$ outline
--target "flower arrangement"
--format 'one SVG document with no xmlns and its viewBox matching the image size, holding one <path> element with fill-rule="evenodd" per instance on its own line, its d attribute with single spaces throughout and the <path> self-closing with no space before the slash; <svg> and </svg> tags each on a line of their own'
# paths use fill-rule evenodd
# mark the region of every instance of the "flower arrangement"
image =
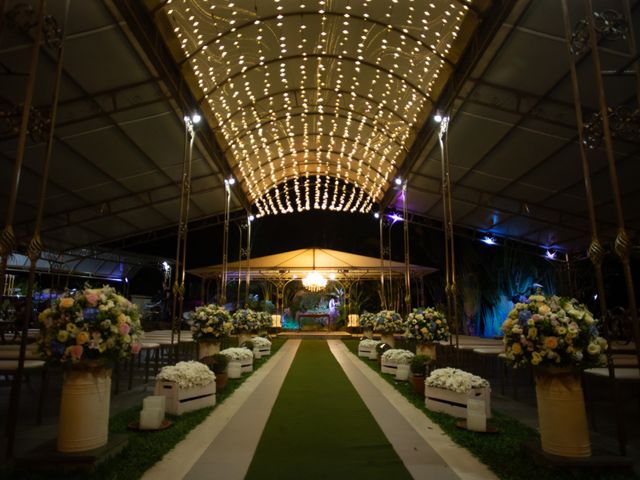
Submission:
<svg viewBox="0 0 640 480">
<path fill-rule="evenodd" d="M 195 341 L 204 340 L 219 340 L 229 335 L 233 329 L 233 325 L 231 321 L 231 316 L 223 307 L 212 304 L 197 307 L 192 317 L 193 322 L 192 327 L 193 338 Z"/>
<path fill-rule="evenodd" d="M 587 368 L 595 367 L 605 363 L 604 352 L 607 346 L 606 340 L 598 335 L 597 322 L 587 308 L 575 299 L 543 295 L 539 293 L 530 296 L 526 302 L 517 303 L 504 322 L 501 328 L 504 333 L 505 354 L 508 362 L 515 368 L 526 366 L 545 366 Z"/>
<path fill-rule="evenodd" d="M 220 353 L 228 357 L 230 361 L 234 361 L 251 360 L 253 359 L 253 351 L 246 348 L 228 348 L 221 351 Z"/>
<path fill-rule="evenodd" d="M 408 315 L 406 325 L 406 334 L 408 338 L 412 338 L 416 340 L 420 343 L 435 342 L 446 340 L 449 338 L 449 329 L 446 318 L 442 313 L 431 307 L 419 308 L 413 309 L 413 312 Z"/>
<path fill-rule="evenodd" d="M 271 342 L 267 339 L 263 337 L 255 336 L 250 339 L 253 344 L 255 348 L 267 348 L 271 347 Z"/>
<path fill-rule="evenodd" d="M 359 319 L 359 323 L 360 327 L 364 330 L 373 330 L 374 324 L 374 314 L 365 311 L 365 312 L 360 315 Z"/>
<path fill-rule="evenodd" d="M 389 349 L 382 354 L 382 362 L 385 363 L 406 364 L 406 365 L 410 364 L 415 355 L 410 351 L 402 349 Z"/>
<path fill-rule="evenodd" d="M 373 315 L 373 327 L 374 331 L 389 334 L 402 331 L 404 330 L 404 323 L 401 315 L 394 311 L 390 310 L 384 310 Z"/>
<path fill-rule="evenodd" d="M 482 388 L 489 387 L 489 381 L 465 371 L 453 368 L 441 368 L 432 371 L 425 381 L 425 386 L 445 389 L 459 393 L 466 393 L 475 388 Z"/>
<path fill-rule="evenodd" d="M 258 318 L 258 330 L 266 330 L 271 327 L 272 321 L 271 315 L 269 312 L 265 311 L 259 311 L 261 312 L 256 312 L 256 314 Z"/>
<path fill-rule="evenodd" d="M 232 321 L 235 333 L 253 333 L 257 332 L 261 325 L 260 316 L 257 312 L 249 309 L 239 309 L 233 314 Z"/>
<path fill-rule="evenodd" d="M 47 361 L 55 364 L 70 365 L 102 361 L 108 359 L 125 359 L 139 352 L 141 348 L 139 339 L 142 333 L 139 314 L 136 306 L 109 286 L 96 289 L 86 288 L 73 294 L 65 293 L 56 299 L 51 306 L 39 315 L 40 333 L 38 340 L 38 350 Z"/>
<path fill-rule="evenodd" d="M 210 370 L 208 366 L 202 363 L 194 361 L 181 361 L 174 365 L 166 366 L 162 368 L 156 377 L 157 380 L 175 382 L 180 389 L 187 389 L 209 385 L 215 381 L 215 374 Z"/>
<path fill-rule="evenodd" d="M 373 348 L 375 348 L 378 344 L 382 343 L 378 340 L 368 339 L 364 339 L 359 342 L 359 347 L 368 349 Z"/>
</svg>

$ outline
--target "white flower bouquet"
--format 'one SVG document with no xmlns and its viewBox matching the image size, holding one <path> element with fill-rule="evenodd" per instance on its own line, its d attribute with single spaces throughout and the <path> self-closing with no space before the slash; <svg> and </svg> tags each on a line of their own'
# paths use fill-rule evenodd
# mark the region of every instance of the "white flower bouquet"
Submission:
<svg viewBox="0 0 640 480">
<path fill-rule="evenodd" d="M 428 378 L 425 381 L 425 385 L 428 387 L 440 388 L 459 393 L 466 393 L 470 391 L 474 388 L 482 388 L 489 387 L 489 381 L 465 371 L 453 368 L 440 368 L 432 371 Z"/>
<path fill-rule="evenodd" d="M 96 289 L 86 288 L 73 294 L 65 293 L 56 299 L 51 306 L 39 315 L 40 333 L 38 340 L 38 350 L 49 363 L 66 365 L 78 365 L 110 359 L 125 359 L 141 350 L 140 338 L 142 331 L 138 310 L 136 306 L 109 286 Z"/>
<path fill-rule="evenodd" d="M 192 317 L 193 322 L 192 327 L 193 339 L 196 341 L 205 340 L 219 340 L 228 336 L 233 331 L 233 325 L 231 321 L 231 315 L 223 307 L 212 304 L 197 307 Z"/>
<path fill-rule="evenodd" d="M 400 314 L 391 310 L 383 310 L 373 315 L 373 330 L 380 333 L 391 334 L 403 331 L 405 328 L 404 322 Z"/>
<path fill-rule="evenodd" d="M 599 366 L 605 363 L 604 353 L 608 343 L 598 333 L 597 322 L 587 308 L 575 299 L 546 296 L 539 293 L 530 296 L 527 302 L 517 303 L 504 322 L 501 328 L 504 333 L 505 352 L 507 360 L 514 368 L 523 367 L 528 365 L 537 366 L 572 367 L 583 369 Z"/>
<path fill-rule="evenodd" d="M 449 330 L 446 318 L 442 313 L 431 307 L 419 308 L 413 309 L 413 312 L 408 315 L 406 325 L 406 334 L 408 338 L 412 338 L 416 340 L 420 343 L 435 342 L 446 340 L 449 338 Z"/>
<path fill-rule="evenodd" d="M 235 333 L 257 333 L 260 327 L 261 323 L 260 315 L 256 312 L 250 309 L 240 309 L 233 313 L 232 322 Z"/>
<path fill-rule="evenodd" d="M 383 353 L 381 359 L 383 363 L 404 364 L 409 365 L 415 355 L 410 351 L 402 349 L 390 349 Z"/>
<path fill-rule="evenodd" d="M 375 348 L 378 344 L 382 343 L 378 340 L 368 339 L 364 339 L 359 342 L 359 348 L 363 348 L 368 349 Z"/>
<path fill-rule="evenodd" d="M 219 352 L 228 357 L 229 361 L 234 361 L 253 360 L 253 352 L 246 348 L 228 348 Z"/>
<path fill-rule="evenodd" d="M 254 347 L 259 349 L 264 348 L 270 348 L 271 346 L 271 342 L 267 339 L 263 337 L 255 336 L 249 340 L 253 343 Z"/>
<path fill-rule="evenodd" d="M 196 361 L 179 362 L 175 365 L 166 366 L 162 368 L 156 377 L 157 380 L 172 382 L 176 383 L 179 388 L 186 389 L 197 387 L 207 386 L 215 381 L 215 374 L 210 370 L 208 366 Z"/>
</svg>

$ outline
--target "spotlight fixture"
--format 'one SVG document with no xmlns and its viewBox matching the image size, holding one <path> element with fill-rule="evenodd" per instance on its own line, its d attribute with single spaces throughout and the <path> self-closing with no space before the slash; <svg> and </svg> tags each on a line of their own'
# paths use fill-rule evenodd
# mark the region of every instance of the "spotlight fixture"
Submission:
<svg viewBox="0 0 640 480">
<path fill-rule="evenodd" d="M 378 212 L 374 212 L 374 214 L 373 214 L 375 219 L 379 219 L 380 217 L 380 213 Z"/>
<path fill-rule="evenodd" d="M 249 215 L 248 217 L 248 221 L 251 222 L 255 220 L 255 216 L 253 215 Z"/>
<path fill-rule="evenodd" d="M 442 114 L 438 111 L 433 117 L 433 120 L 437 123 L 441 123 L 443 119 L 443 118 Z"/>
<path fill-rule="evenodd" d="M 224 181 L 226 185 L 230 186 L 234 185 L 236 181 L 234 177 L 230 177 L 224 180 Z"/>
<path fill-rule="evenodd" d="M 201 120 L 201 116 L 198 114 L 196 113 L 191 116 L 191 119 L 194 124 L 198 124 Z"/>
<path fill-rule="evenodd" d="M 166 262 L 168 261 L 164 261 L 162 262 L 162 266 L 164 270 L 165 271 L 169 271 L 170 269 L 170 265 Z"/>
<path fill-rule="evenodd" d="M 480 241 L 488 245 L 496 245 L 497 243 L 495 238 L 491 236 L 484 236 L 484 237 L 480 239 Z"/>
<path fill-rule="evenodd" d="M 396 185 L 400 186 L 402 183 L 402 179 L 400 177 L 396 177 L 394 181 Z"/>
</svg>

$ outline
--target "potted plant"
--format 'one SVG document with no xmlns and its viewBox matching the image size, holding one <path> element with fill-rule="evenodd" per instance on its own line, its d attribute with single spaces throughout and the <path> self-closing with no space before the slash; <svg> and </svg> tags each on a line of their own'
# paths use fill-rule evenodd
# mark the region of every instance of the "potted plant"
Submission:
<svg viewBox="0 0 640 480">
<path fill-rule="evenodd" d="M 192 317 L 192 328 L 193 340 L 198 342 L 199 358 L 207 357 L 219 352 L 221 340 L 229 335 L 233 329 L 230 314 L 223 307 L 212 304 L 197 307 Z"/>
<path fill-rule="evenodd" d="M 416 308 L 408 315 L 406 325 L 406 337 L 417 341 L 416 353 L 429 356 L 434 360 L 436 357 L 436 347 L 435 342 L 446 341 L 449 337 L 449 328 L 444 314 L 433 308 L 428 307 L 426 308 Z"/>
<path fill-rule="evenodd" d="M 65 367 L 59 422 L 58 450 L 64 452 L 78 452 L 95 449 L 106 444 L 108 439 L 108 425 L 110 402 L 111 370 L 107 365 L 108 361 L 119 361 L 127 359 L 141 350 L 140 337 L 142 333 L 138 308 L 108 285 L 98 289 L 85 288 L 74 293 L 64 293 L 54 301 L 51 307 L 43 311 L 39 316 L 41 330 L 38 342 L 38 350 L 47 363 Z"/>
<path fill-rule="evenodd" d="M 209 406 L 215 405 L 216 380 L 215 375 L 206 364 L 195 361 L 179 362 L 175 365 L 169 365 L 162 368 L 156 377 L 155 395 L 161 395 L 166 397 L 166 413 L 177 415 Z"/>
<path fill-rule="evenodd" d="M 429 356 L 418 354 L 411 361 L 410 365 L 411 377 L 410 377 L 413 390 L 420 398 L 424 398 L 425 390 L 425 381 L 428 365 L 432 360 Z"/>
<path fill-rule="evenodd" d="M 587 308 L 575 299 L 543 295 L 539 291 L 523 302 L 517 303 L 502 325 L 506 361 L 514 368 L 531 366 L 534 373 L 542 449 L 549 454 L 571 457 L 589 457 L 591 452 L 580 370 L 604 365 L 607 343 L 598 333 L 597 322 Z"/>
<path fill-rule="evenodd" d="M 209 367 L 215 375 L 216 391 L 221 391 L 225 388 L 228 378 L 227 367 L 228 369 L 229 360 L 227 356 L 221 353 L 217 353 L 210 356 L 202 358 L 200 361 Z"/>
</svg>

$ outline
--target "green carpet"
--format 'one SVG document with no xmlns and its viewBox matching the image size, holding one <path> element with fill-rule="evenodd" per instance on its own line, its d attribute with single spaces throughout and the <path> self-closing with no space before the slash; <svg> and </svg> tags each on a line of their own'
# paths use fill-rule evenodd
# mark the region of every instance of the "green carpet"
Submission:
<svg viewBox="0 0 640 480">
<path fill-rule="evenodd" d="M 246 478 L 251 479 L 343 479 L 411 479 L 409 473 L 330 351 L 326 341 L 308 340 L 302 342 L 285 380 L 262 435 Z"/>
</svg>

